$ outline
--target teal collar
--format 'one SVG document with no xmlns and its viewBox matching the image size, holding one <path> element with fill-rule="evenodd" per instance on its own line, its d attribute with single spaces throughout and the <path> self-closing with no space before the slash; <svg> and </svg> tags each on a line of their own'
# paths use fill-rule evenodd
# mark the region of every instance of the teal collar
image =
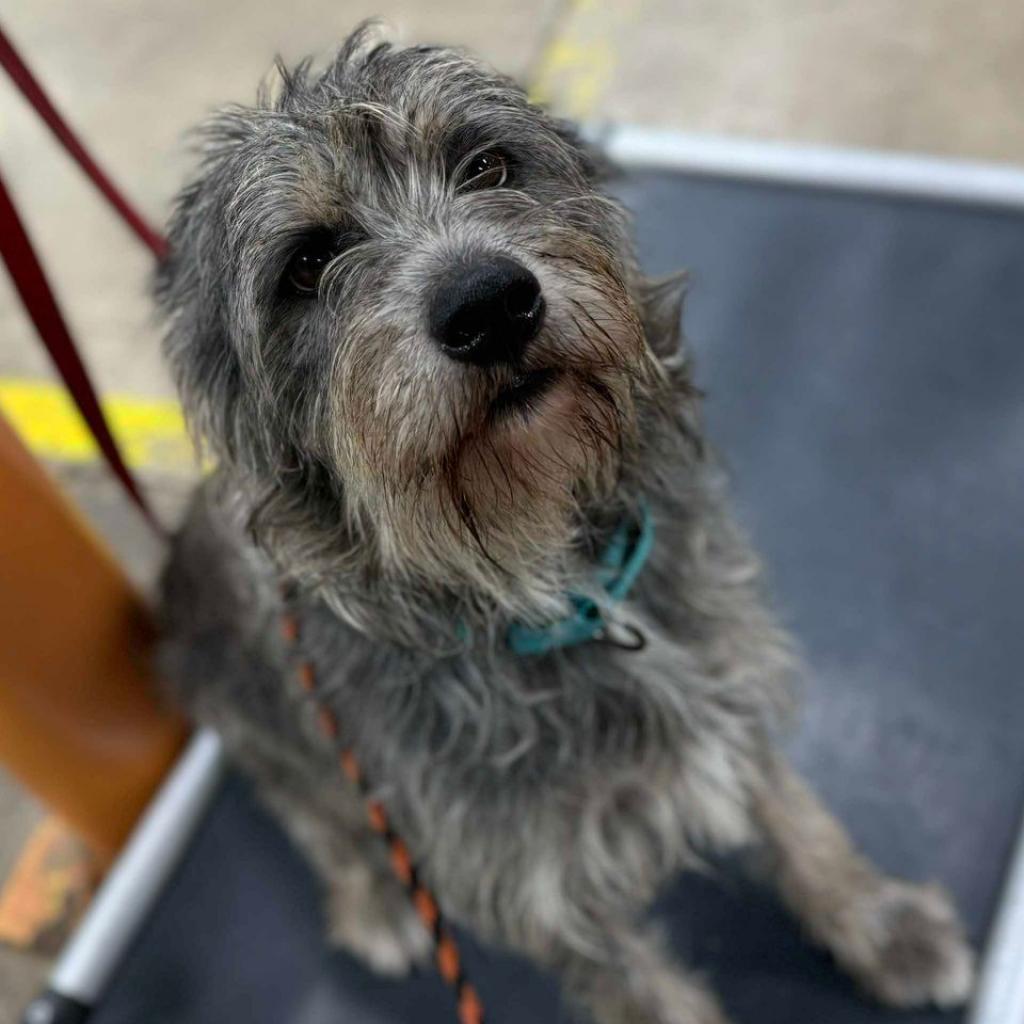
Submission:
<svg viewBox="0 0 1024 1024">
<path fill-rule="evenodd" d="M 508 628 L 506 637 L 509 648 L 518 655 L 538 655 L 559 648 L 572 646 L 609 636 L 608 624 L 602 607 L 592 597 L 570 592 L 569 598 L 573 611 L 568 617 L 543 627 L 531 627 L 516 622 Z M 599 561 L 597 580 L 613 604 L 626 598 L 650 554 L 654 537 L 653 524 L 648 508 L 643 505 L 638 522 L 623 522 L 617 527 Z M 637 648 L 643 646 L 643 635 L 631 627 L 632 643 L 617 643 L 621 646 Z"/>
</svg>

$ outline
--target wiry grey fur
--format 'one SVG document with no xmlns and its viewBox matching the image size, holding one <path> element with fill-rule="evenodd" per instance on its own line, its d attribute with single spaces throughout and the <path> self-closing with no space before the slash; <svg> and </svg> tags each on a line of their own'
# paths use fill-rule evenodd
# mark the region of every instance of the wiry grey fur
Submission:
<svg viewBox="0 0 1024 1024">
<path fill-rule="evenodd" d="M 169 320 L 166 349 L 193 428 L 218 461 L 177 541 L 166 581 L 166 670 L 177 697 L 197 719 L 213 723 L 325 881 L 332 935 L 382 970 L 400 971 L 424 953 L 427 936 L 388 871 L 384 852 L 290 677 L 296 655 L 279 638 L 283 583 L 301 622 L 302 658 L 311 658 L 343 731 L 447 912 L 486 937 L 526 953 L 562 974 L 568 990 L 601 1024 L 710 1024 L 724 1020 L 713 998 L 637 922 L 658 886 L 705 851 L 757 844 L 769 851 L 781 893 L 814 938 L 876 995 L 898 1005 L 960 1002 L 970 988 L 971 958 L 943 893 L 884 878 L 856 854 L 838 826 L 772 750 L 795 659 L 759 595 L 757 562 L 729 518 L 702 444 L 696 394 L 679 328 L 682 282 L 650 283 L 639 274 L 623 211 L 600 190 L 601 165 L 569 128 L 529 104 L 518 86 L 449 49 L 375 47 L 360 30 L 322 74 L 300 65 L 254 108 L 228 108 L 205 126 L 202 169 L 178 201 L 158 293 Z M 425 306 L 449 267 L 489 252 L 515 257 L 539 278 L 549 307 L 543 330 L 525 355 L 526 367 L 562 370 L 556 396 L 510 424 L 494 425 L 488 411 L 515 369 L 470 367 L 448 358 L 427 334 Z M 643 629 L 648 647 L 633 654 L 596 642 L 533 657 L 511 654 L 503 639 L 510 621 L 542 623 L 566 614 L 566 592 L 592 589 L 594 555 L 642 499 L 656 523 L 656 547 L 622 615 Z M 279 282 L 298 239 L 317 226 L 354 233 L 310 298 L 283 294 Z M 467 192 L 458 177 L 473 154 L 500 147 L 514 162 L 508 186 Z"/>
</svg>

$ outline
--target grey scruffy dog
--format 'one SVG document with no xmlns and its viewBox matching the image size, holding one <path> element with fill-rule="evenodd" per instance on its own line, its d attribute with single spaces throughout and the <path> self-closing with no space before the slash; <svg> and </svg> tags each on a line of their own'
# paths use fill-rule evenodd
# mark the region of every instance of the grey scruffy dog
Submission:
<svg viewBox="0 0 1024 1024">
<path fill-rule="evenodd" d="M 711 1024 L 725 1020 L 714 999 L 640 920 L 663 881 L 707 851 L 759 847 L 782 897 L 808 933 L 870 992 L 896 1006 L 960 1003 L 971 988 L 971 957 L 944 893 L 884 877 L 868 863 L 772 747 L 795 659 L 759 595 L 757 563 L 726 511 L 702 439 L 695 387 L 680 330 L 681 282 L 648 282 L 639 272 L 622 210 L 601 191 L 601 165 L 570 128 L 530 104 L 519 87 L 453 50 L 378 45 L 358 31 L 322 74 L 300 65 L 253 108 L 228 108 L 205 126 L 202 170 L 179 198 L 158 293 L 169 320 L 166 348 L 193 429 L 217 460 L 178 538 L 166 579 L 166 669 L 176 696 L 198 720 L 212 723 L 324 881 L 331 937 L 382 971 L 401 972 L 425 955 L 428 936 L 391 873 L 382 847 L 290 678 L 294 663 L 277 627 L 286 597 L 341 729 L 445 909 L 455 920 L 559 973 L 569 994 L 600 1024 Z M 617 534 L 650 521 L 654 546 L 626 601 L 614 601 L 595 568 Z M 523 651 L 514 631 L 544 638 L 582 617 L 598 634 L 587 642 Z"/>
</svg>

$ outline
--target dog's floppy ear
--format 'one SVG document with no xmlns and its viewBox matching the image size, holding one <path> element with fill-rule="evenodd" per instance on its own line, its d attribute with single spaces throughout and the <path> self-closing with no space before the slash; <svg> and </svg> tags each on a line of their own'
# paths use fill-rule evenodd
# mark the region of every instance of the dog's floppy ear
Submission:
<svg viewBox="0 0 1024 1024">
<path fill-rule="evenodd" d="M 225 289 L 216 287 L 217 276 L 212 269 L 224 263 L 222 232 L 216 230 L 220 216 L 217 205 L 211 201 L 206 181 L 200 177 L 179 194 L 168 228 L 169 253 L 156 272 L 154 283 L 155 298 L 165 318 L 164 353 L 184 404 L 189 428 L 198 443 L 211 446 L 220 457 L 233 454 L 232 416 L 240 390 L 238 362 L 227 338 Z"/>
<path fill-rule="evenodd" d="M 662 359 L 668 359 L 681 353 L 684 343 L 682 324 L 683 308 L 689 285 L 689 274 L 684 271 L 660 278 L 643 280 L 640 287 L 641 316 L 648 343 L 653 351 Z"/>
</svg>

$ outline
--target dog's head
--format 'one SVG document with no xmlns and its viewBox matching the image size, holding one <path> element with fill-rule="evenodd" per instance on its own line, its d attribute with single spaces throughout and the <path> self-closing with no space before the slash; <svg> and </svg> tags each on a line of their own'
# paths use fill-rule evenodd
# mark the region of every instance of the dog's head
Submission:
<svg viewBox="0 0 1024 1024">
<path fill-rule="evenodd" d="M 205 128 L 202 173 L 181 195 L 170 229 L 171 255 L 159 278 L 159 297 L 171 318 L 166 347 L 194 429 L 252 494 L 256 524 L 274 544 L 290 544 L 289 560 L 326 573 L 345 567 L 477 592 L 520 614 L 562 598 L 562 571 L 580 529 L 579 509 L 610 499 L 640 438 L 643 409 L 669 391 L 662 356 L 678 347 L 678 306 L 672 294 L 652 291 L 639 277 L 621 209 L 600 190 L 598 163 L 570 128 L 529 103 L 521 88 L 455 51 L 371 45 L 360 31 L 322 74 L 284 71 L 275 96 L 218 114 Z"/>
</svg>

